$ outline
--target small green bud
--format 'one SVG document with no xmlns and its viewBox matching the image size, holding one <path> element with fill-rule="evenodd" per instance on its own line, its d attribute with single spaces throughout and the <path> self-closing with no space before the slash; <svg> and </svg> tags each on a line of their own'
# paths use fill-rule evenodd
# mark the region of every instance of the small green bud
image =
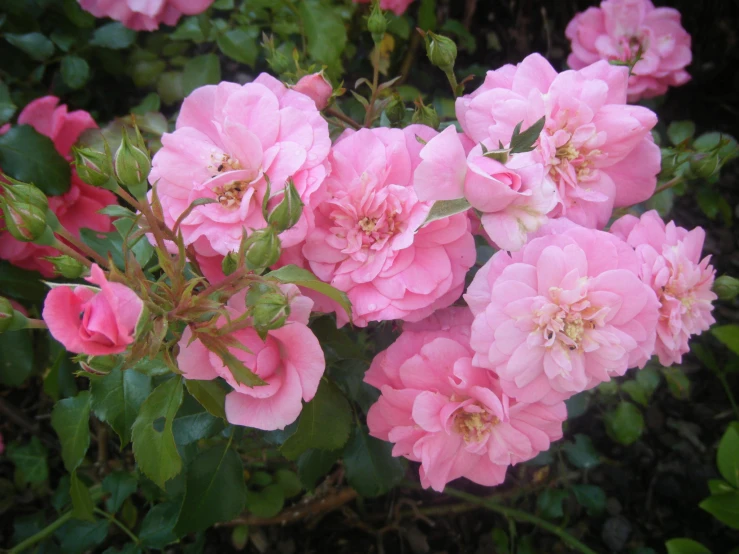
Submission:
<svg viewBox="0 0 739 554">
<path fill-rule="evenodd" d="M 11 327 L 13 320 L 15 312 L 9 300 L 4 297 L 0 297 L 0 333 L 7 331 Z"/>
<path fill-rule="evenodd" d="M 432 64 L 440 68 L 446 72 L 453 69 L 457 55 L 457 47 L 454 41 L 447 37 L 429 31 L 424 35 L 427 55 Z"/>
<path fill-rule="evenodd" d="M 102 187 L 108 184 L 114 172 L 112 157 L 106 141 L 104 153 L 88 148 L 73 148 L 74 161 L 78 176 L 86 183 L 96 187 Z"/>
<path fill-rule="evenodd" d="M 704 156 L 697 156 L 692 159 L 690 163 L 690 168 L 691 172 L 694 176 L 699 178 L 708 179 L 716 173 L 720 166 L 719 158 L 715 155 L 706 155 Z"/>
<path fill-rule="evenodd" d="M 375 44 L 381 43 L 384 37 L 387 27 L 387 20 L 383 12 L 379 6 L 379 1 L 373 2 L 372 10 L 368 18 L 367 23 L 368 30 L 372 35 L 373 40 Z"/>
<path fill-rule="evenodd" d="M 20 202 L 16 202 L 11 198 L 0 198 L 5 226 L 10 234 L 19 241 L 26 242 L 33 242 L 43 237 L 47 229 L 46 211 L 35 205 Z"/>
<path fill-rule="evenodd" d="M 416 104 L 416 108 L 412 117 L 412 123 L 417 124 L 423 124 L 438 130 L 440 124 L 440 120 L 436 111 L 432 105 L 425 105 L 419 100 Z"/>
<path fill-rule="evenodd" d="M 721 300 L 733 300 L 739 293 L 739 279 L 737 279 L 728 275 L 722 275 L 716 279 L 713 286 L 713 290 Z"/>
<path fill-rule="evenodd" d="M 52 263 L 56 274 L 68 279 L 77 279 L 86 273 L 86 267 L 76 259 L 66 255 L 61 255 L 54 257 L 46 257 L 45 259 Z"/>
<path fill-rule="evenodd" d="M 394 93 L 392 98 L 385 108 L 385 113 L 392 126 L 394 126 L 401 124 L 406 114 L 406 107 L 399 94 Z"/>
<path fill-rule="evenodd" d="M 281 244 L 276 232 L 271 226 L 254 231 L 245 243 L 246 247 L 245 259 L 247 266 L 251 269 L 263 269 L 268 267 L 275 263 L 279 258 L 281 251 Z"/>
<path fill-rule="evenodd" d="M 34 185 L 7 178 L 11 181 L 10 185 L 0 182 L 0 187 L 2 187 L 6 196 L 11 203 L 19 203 L 32 205 L 44 211 L 48 211 L 48 200 L 45 194 Z"/>
<path fill-rule="evenodd" d="M 282 294 L 278 292 L 269 292 L 258 297 L 256 303 L 253 307 L 252 314 L 254 326 L 263 331 L 276 329 L 284 325 L 285 322 L 290 314 L 290 309 L 288 299 Z"/>
<path fill-rule="evenodd" d="M 128 131 L 124 129 L 121 144 L 118 149 L 115 156 L 114 167 L 116 177 L 119 183 L 127 187 L 138 187 L 147 180 L 151 167 L 151 161 L 147 151 L 133 144 L 128 135 Z"/>
<path fill-rule="evenodd" d="M 300 196 L 291 179 L 286 184 L 284 191 L 283 198 L 267 217 L 267 222 L 279 233 L 280 233 L 294 226 L 300 218 L 303 206 Z"/>
<path fill-rule="evenodd" d="M 229 252 L 224 258 L 222 262 L 222 270 L 225 276 L 232 274 L 238 268 L 238 254 L 235 252 Z"/>
</svg>

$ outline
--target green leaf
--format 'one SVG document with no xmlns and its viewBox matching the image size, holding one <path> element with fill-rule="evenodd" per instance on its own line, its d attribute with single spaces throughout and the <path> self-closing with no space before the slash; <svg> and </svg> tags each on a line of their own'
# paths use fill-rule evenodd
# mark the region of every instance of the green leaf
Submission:
<svg viewBox="0 0 739 554">
<path fill-rule="evenodd" d="M 427 217 L 422 226 L 437 220 L 446 218 L 459 213 L 467 211 L 471 206 L 469 202 L 464 198 L 440 201 L 435 202 L 431 208 Z"/>
<path fill-rule="evenodd" d="M 63 10 L 66 16 L 76 27 L 83 28 L 90 28 L 94 26 L 95 22 L 95 17 L 81 8 L 77 0 L 63 0 Z"/>
<path fill-rule="evenodd" d="M 573 396 L 565 401 L 568 419 L 573 419 L 582 416 L 587 412 L 590 402 L 590 396 L 586 391 Z"/>
<path fill-rule="evenodd" d="M 208 381 L 186 380 L 185 385 L 189 393 L 212 415 L 225 420 L 226 419 L 225 408 L 225 390 L 214 381 Z"/>
<path fill-rule="evenodd" d="M 291 498 L 298 495 L 303 489 L 302 484 L 297 474 L 287 469 L 278 469 L 274 475 L 274 479 L 275 483 L 282 487 L 283 493 L 285 498 Z"/>
<path fill-rule="evenodd" d="M 12 99 L 7 85 L 0 80 L 0 125 L 7 123 L 13 116 L 17 109 L 17 108 Z"/>
<path fill-rule="evenodd" d="M 163 488 L 166 481 L 177 475 L 182 469 L 182 461 L 178 452 L 172 431 L 173 421 L 183 398 L 182 378 L 176 377 L 158 386 L 142 404 L 140 412 L 133 425 L 132 434 L 134 455 L 141 470 L 155 483 Z M 158 425 L 163 418 L 163 425 Z"/>
<path fill-rule="evenodd" d="M 65 554 L 81 554 L 91 549 L 100 544 L 106 539 L 108 532 L 109 524 L 107 520 L 98 520 L 93 522 L 73 520 L 61 527 L 54 535 L 60 540 L 61 551 Z"/>
<path fill-rule="evenodd" d="M 236 61 L 254 67 L 258 53 L 258 49 L 256 40 L 257 32 L 257 28 L 237 28 L 227 31 L 218 37 L 217 42 L 219 48 L 223 54 Z"/>
<path fill-rule="evenodd" d="M 40 280 L 38 273 L 22 269 L 15 266 L 4 260 L 0 260 L 0 289 L 4 292 L 1 294 L 11 297 L 36 303 L 40 303 L 46 292 L 46 288 Z"/>
<path fill-rule="evenodd" d="M 310 490 L 315 489 L 316 485 L 321 478 L 327 475 L 340 456 L 341 451 L 330 451 L 318 449 L 310 449 L 302 453 L 297 460 L 298 472 L 299 478 L 305 489 Z"/>
<path fill-rule="evenodd" d="M 7 449 L 6 456 L 16 465 L 15 478 L 16 483 L 21 485 L 41 483 L 48 478 L 48 474 L 47 451 L 38 438 L 39 437 L 33 436 L 29 443 L 21 446 L 14 443 L 9 445 Z"/>
<path fill-rule="evenodd" d="M 667 135 L 671 143 L 676 146 L 693 137 L 695 133 L 695 124 L 691 121 L 674 121 L 667 127 Z"/>
<path fill-rule="evenodd" d="M 602 488 L 594 485 L 582 484 L 578 484 L 571 487 L 578 502 L 586 511 L 591 516 L 598 516 L 604 512 L 607 498 L 605 493 Z"/>
<path fill-rule="evenodd" d="M 711 332 L 715 337 L 734 353 L 739 355 L 739 325 L 735 324 L 712 327 Z"/>
<path fill-rule="evenodd" d="M 42 34 L 37 32 L 32 32 L 25 34 L 15 34 L 7 33 L 4 36 L 8 42 L 25 53 L 34 60 L 39 61 L 43 61 L 53 55 L 54 51 L 54 43 Z"/>
<path fill-rule="evenodd" d="M 671 366 L 669 367 L 662 368 L 662 372 L 668 385 L 668 388 L 672 396 L 680 400 L 687 400 L 690 396 L 690 380 L 679 367 Z"/>
<path fill-rule="evenodd" d="M 214 54 L 204 54 L 206 55 L 197 56 L 188 60 L 183 69 L 183 74 L 182 81 L 185 95 L 189 94 L 195 89 L 208 84 L 217 84 L 221 79 L 221 75 L 220 62 L 218 56 Z"/>
<path fill-rule="evenodd" d="M 304 0 L 298 4 L 298 10 L 308 42 L 308 54 L 314 61 L 327 65 L 338 65 L 347 41 L 347 34 L 345 26 L 334 6 L 327 5 L 317 0 Z"/>
<path fill-rule="evenodd" d="M 12 332 L 7 332 L 0 334 L 0 384 L 10 386 L 17 387 L 23 383 L 33 371 L 34 351 L 32 335 L 28 330 L 19 330 Z"/>
<path fill-rule="evenodd" d="M 151 392 L 152 388 L 152 378 L 132 369 L 122 370 L 117 367 L 105 376 L 97 377 L 91 376 L 91 382 L 90 389 L 92 397 L 92 408 L 95 414 L 100 420 L 108 423 L 119 437 L 122 449 L 131 441 L 131 429 L 142 405 Z"/>
<path fill-rule="evenodd" d="M 39 133 L 32 127 L 28 125 L 16 125 L 0 137 L 0 165 L 4 173 L 19 181 L 33 184 L 48 195 L 61 195 L 69 190 L 71 175 L 69 164 L 56 150 L 51 139 Z"/>
<path fill-rule="evenodd" d="M 95 231 L 91 229 L 84 228 L 80 230 L 80 236 L 84 243 L 106 259 L 110 256 L 113 262 L 120 270 L 124 270 L 125 266 L 123 254 L 122 238 L 117 231 L 105 232 Z"/>
<path fill-rule="evenodd" d="M 563 517 L 564 513 L 562 503 L 568 496 L 569 492 L 562 490 L 550 489 L 546 489 L 540 493 L 537 499 L 537 508 L 541 515 L 549 519 L 554 519 Z"/>
<path fill-rule="evenodd" d="M 721 479 L 712 479 L 708 481 L 709 492 L 710 491 L 712 495 L 733 492 L 735 488 L 727 482 Z"/>
<path fill-rule="evenodd" d="M 435 31 L 437 23 L 436 8 L 436 0 L 421 0 L 421 1 L 418 13 L 418 24 L 421 29 L 425 31 Z"/>
<path fill-rule="evenodd" d="M 303 407 L 296 432 L 285 441 L 280 450 L 287 459 L 295 460 L 301 453 L 310 448 L 317 448 L 327 450 L 336 450 L 342 448 L 347 441 L 350 431 L 352 419 L 351 408 L 348 401 L 337 387 L 332 382 L 322 381 L 314 398 Z"/>
<path fill-rule="evenodd" d="M 130 46 L 136 40 L 136 32 L 127 28 L 119 22 L 113 22 L 101 26 L 94 31 L 93 37 L 89 44 L 93 46 L 97 46 L 110 49 L 124 49 Z"/>
<path fill-rule="evenodd" d="M 545 125 L 545 117 L 542 117 L 524 131 L 520 133 L 520 129 L 523 122 L 519 122 L 514 129 L 510 144 L 510 153 L 512 154 L 532 151 L 534 148 L 534 144 L 539 137 Z"/>
<path fill-rule="evenodd" d="M 712 554 L 711 551 L 701 544 L 691 539 L 683 538 L 677 538 L 667 541 L 665 544 L 667 550 L 667 554 Z"/>
<path fill-rule="evenodd" d="M 311 272 L 293 265 L 287 265 L 267 274 L 266 277 L 274 278 L 285 283 L 290 283 L 305 287 L 320 293 L 339 303 L 351 321 L 351 303 L 345 293 L 320 280 Z"/>
<path fill-rule="evenodd" d="M 576 467 L 582 469 L 589 469 L 595 467 L 600 464 L 600 456 L 593 445 L 591 440 L 588 436 L 581 434 L 575 434 L 575 443 L 567 442 L 562 447 L 569 461 Z"/>
<path fill-rule="evenodd" d="M 188 469 L 186 491 L 182 509 L 175 527 L 175 534 L 180 535 L 190 532 L 204 530 L 216 523 L 234 518 L 241 512 L 245 504 L 246 487 L 244 483 L 243 466 L 240 458 L 236 452 L 230 448 L 229 442 L 212 447 L 198 455 Z"/>
<path fill-rule="evenodd" d="M 344 449 L 343 456 L 348 484 L 362 496 L 367 497 L 374 497 L 385 493 L 401 481 L 405 473 L 404 465 L 400 459 L 392 456 L 392 445 L 387 442 L 371 437 L 364 426 L 357 426 L 352 437 Z"/>
<path fill-rule="evenodd" d="M 272 517 L 279 513 L 284 505 L 284 495 L 282 487 L 277 484 L 272 484 L 259 491 L 249 489 L 246 493 L 246 506 L 249 511 L 256 516 L 265 518 Z"/>
<path fill-rule="evenodd" d="M 59 437 L 62 445 L 62 458 L 67 471 L 72 472 L 81 464 L 90 444 L 89 418 L 90 414 L 90 391 L 83 391 L 74 397 L 61 400 L 56 403 L 51 415 L 51 423 Z"/>
<path fill-rule="evenodd" d="M 162 549 L 167 545 L 177 540 L 177 536 L 174 534 L 173 530 L 182 508 L 182 498 L 174 501 L 170 501 L 158 504 L 152 507 L 142 521 L 138 535 L 141 541 L 142 546 L 155 549 Z"/>
<path fill-rule="evenodd" d="M 125 471 L 114 471 L 105 477 L 102 483 L 102 490 L 110 495 L 106 500 L 106 508 L 108 512 L 114 514 L 118 511 L 125 500 L 137 490 L 138 482 L 135 476 Z"/>
<path fill-rule="evenodd" d="M 606 429 L 611 438 L 624 445 L 629 445 L 636 441 L 642 434 L 644 427 L 644 420 L 641 412 L 635 405 L 623 400 L 614 411 L 606 413 L 605 417 Z"/>
<path fill-rule="evenodd" d="M 90 69 L 88 63 L 82 58 L 72 55 L 67 55 L 62 59 L 60 69 L 63 81 L 70 88 L 75 90 L 83 87 L 87 82 L 89 78 L 89 73 Z"/>
<path fill-rule="evenodd" d="M 88 488 L 78 477 L 76 471 L 72 471 L 70 478 L 70 493 L 73 509 L 73 514 L 76 519 L 90 521 L 94 521 L 93 512 L 94 504 Z"/>
<path fill-rule="evenodd" d="M 173 422 L 173 432 L 176 444 L 183 445 L 191 444 L 204 438 L 211 437 L 220 432 L 224 429 L 224 420 L 216 417 L 205 411 L 203 407 L 189 395 L 187 395 L 183 404 Z"/>
<path fill-rule="evenodd" d="M 732 491 L 727 493 L 715 494 L 702 501 L 699 505 L 702 509 L 710 513 L 720 521 L 726 525 L 734 529 L 739 529 L 739 491 Z"/>
<path fill-rule="evenodd" d="M 739 488 L 739 423 L 733 422 L 726 430 L 719 444 L 717 455 L 717 464 L 720 472 L 724 479 L 737 488 Z"/>
</svg>

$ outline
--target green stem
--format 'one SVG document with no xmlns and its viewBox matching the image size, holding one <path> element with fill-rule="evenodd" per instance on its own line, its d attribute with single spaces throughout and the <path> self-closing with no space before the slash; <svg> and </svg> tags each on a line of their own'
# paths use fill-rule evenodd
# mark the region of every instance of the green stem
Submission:
<svg viewBox="0 0 739 554">
<path fill-rule="evenodd" d="M 59 528 L 72 518 L 72 512 L 70 511 L 64 514 L 50 524 L 48 526 L 19 544 L 8 551 L 8 554 L 19 554 L 36 544 L 48 538 Z"/>
<path fill-rule="evenodd" d="M 656 189 L 653 196 L 671 188 L 677 185 L 682 182 L 682 176 L 677 176 L 658 187 Z"/>
<path fill-rule="evenodd" d="M 471 494 L 448 487 L 443 490 L 447 494 L 484 507 L 505 516 L 516 520 L 533 524 L 556 535 L 572 548 L 584 554 L 597 554 L 596 552 L 559 527 L 529 513 L 511 508 L 506 507 L 489 500 L 483 499 Z"/>
<path fill-rule="evenodd" d="M 131 539 L 136 545 L 140 545 L 140 539 L 122 523 L 116 519 L 113 515 L 98 508 L 94 508 L 93 512 L 107 519 L 111 523 L 115 525 L 131 538 Z"/>
<path fill-rule="evenodd" d="M 738 406 L 725 375 L 722 371 L 717 371 L 717 375 L 724 388 L 729 400 L 736 415 L 739 420 L 739 406 Z"/>
<path fill-rule="evenodd" d="M 460 95 L 458 90 L 459 86 L 456 77 L 454 73 L 453 67 L 445 71 L 445 74 L 451 86 L 453 94 L 455 98 Z"/>
</svg>

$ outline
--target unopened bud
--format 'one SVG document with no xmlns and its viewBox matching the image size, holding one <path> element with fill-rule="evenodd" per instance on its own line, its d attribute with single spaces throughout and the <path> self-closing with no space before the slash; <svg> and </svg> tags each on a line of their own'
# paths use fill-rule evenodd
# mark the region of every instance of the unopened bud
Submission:
<svg viewBox="0 0 739 554">
<path fill-rule="evenodd" d="M 33 242 L 42 238 L 47 230 L 46 211 L 34 205 L 20 202 L 16 202 L 11 198 L 0 198 L 5 225 L 9 233 L 18 240 L 24 242 Z"/>
<path fill-rule="evenodd" d="M 298 221 L 302 213 L 303 204 L 299 194 L 292 180 L 289 180 L 285 187 L 283 197 L 277 206 L 268 214 L 267 221 L 278 233 L 280 233 L 294 226 Z"/>
<path fill-rule="evenodd" d="M 693 175 L 699 178 L 707 179 L 714 175 L 718 169 L 720 164 L 719 161 L 718 156 L 714 155 L 706 155 L 701 157 L 694 157 L 690 163 L 690 170 Z"/>
<path fill-rule="evenodd" d="M 0 333 L 7 331 L 11 327 L 13 320 L 15 311 L 14 311 L 13 307 L 8 299 L 4 297 L 0 297 Z"/>
<path fill-rule="evenodd" d="M 44 211 L 48 210 L 48 200 L 45 194 L 34 185 L 17 181 L 6 176 L 11 184 L 7 184 L 0 182 L 0 187 L 2 187 L 4 194 L 9 201 L 19 203 L 32 205 Z"/>
<path fill-rule="evenodd" d="M 227 276 L 231 274 L 238 269 L 238 254 L 235 252 L 229 252 L 224 258 L 222 262 L 222 269 L 223 273 Z"/>
<path fill-rule="evenodd" d="M 266 51 L 266 60 L 269 65 L 275 74 L 282 74 L 290 71 L 293 66 L 292 59 L 283 50 L 283 45 L 277 48 L 274 46 L 274 38 L 265 34 L 263 37 L 263 42 L 262 44 Z"/>
<path fill-rule="evenodd" d="M 113 164 L 108 145 L 105 143 L 105 152 L 99 152 L 90 148 L 73 148 L 74 161 L 78 176 L 86 183 L 96 187 L 102 187 L 109 183 L 113 175 Z"/>
<path fill-rule="evenodd" d="M 246 249 L 245 258 L 247 266 L 251 269 L 260 269 L 267 268 L 275 263 L 279 258 L 281 251 L 281 244 L 276 232 L 272 227 L 267 227 L 253 232 L 246 242 Z"/>
<path fill-rule="evenodd" d="M 68 279 L 75 279 L 79 278 L 86 273 L 86 267 L 81 262 L 70 256 L 64 255 L 53 257 L 46 257 L 45 259 L 52 263 L 56 274 Z"/>
<path fill-rule="evenodd" d="M 116 177 L 120 184 L 129 187 L 137 187 L 146 181 L 151 168 L 151 161 L 147 151 L 139 146 L 133 144 L 128 135 L 128 131 L 124 129 L 121 144 L 118 149 L 115 156 L 114 167 Z"/>
<path fill-rule="evenodd" d="M 269 330 L 276 329 L 283 326 L 290 313 L 290 309 L 288 300 L 283 294 L 276 292 L 270 292 L 259 296 L 252 310 L 253 321 L 256 328 L 263 330 Z"/>
<path fill-rule="evenodd" d="M 739 279 L 737 279 L 728 275 L 722 275 L 715 280 L 712 288 L 713 290 L 721 300 L 733 300 L 739 293 Z"/>
<path fill-rule="evenodd" d="M 440 68 L 446 72 L 453 69 L 457 55 L 457 47 L 454 41 L 447 37 L 428 31 L 424 36 L 427 55 L 432 64 Z"/>
<path fill-rule="evenodd" d="M 393 97 L 387 105 L 385 109 L 385 113 L 392 126 L 394 126 L 401 124 L 406 114 L 406 107 L 400 96 L 396 93 L 394 93 Z"/>
<path fill-rule="evenodd" d="M 440 124 L 440 120 L 436 111 L 432 105 L 424 105 L 420 100 L 416 104 L 416 108 L 412 117 L 412 123 L 417 124 L 423 124 L 437 130 Z"/>
<path fill-rule="evenodd" d="M 373 40 L 376 45 L 381 43 L 385 34 L 387 27 L 387 20 L 379 6 L 379 1 L 373 2 L 372 10 L 367 21 L 368 31 L 372 34 Z"/>
</svg>

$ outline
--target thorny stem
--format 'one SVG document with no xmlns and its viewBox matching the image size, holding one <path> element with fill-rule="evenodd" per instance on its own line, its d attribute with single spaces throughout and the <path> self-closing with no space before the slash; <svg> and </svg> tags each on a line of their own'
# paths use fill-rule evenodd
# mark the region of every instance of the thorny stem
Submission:
<svg viewBox="0 0 739 554">
<path fill-rule="evenodd" d="M 56 238 L 52 246 L 63 254 L 67 255 L 73 258 L 85 266 L 89 268 L 92 266 L 92 262 L 72 248 L 63 243 Z"/>
<path fill-rule="evenodd" d="M 106 270 L 108 266 L 108 261 L 83 242 L 75 237 L 64 228 L 60 226 L 59 228 L 54 230 L 54 232 L 78 249 L 88 257 L 92 258 L 100 266 Z"/>
<path fill-rule="evenodd" d="M 328 115 L 336 118 L 350 126 L 356 130 L 360 129 L 362 126 L 349 117 L 344 114 L 333 108 L 328 108 L 323 111 Z"/>
<path fill-rule="evenodd" d="M 229 275 L 223 280 L 216 284 L 212 284 L 200 293 L 204 298 L 230 285 L 246 275 L 248 270 L 244 267 L 238 269 Z"/>
<path fill-rule="evenodd" d="M 370 128 L 374 113 L 374 105 L 378 95 L 379 77 L 379 45 L 376 45 L 371 58 L 373 69 L 373 76 L 372 93 L 366 113 L 364 123 L 364 127 Z"/>
</svg>

